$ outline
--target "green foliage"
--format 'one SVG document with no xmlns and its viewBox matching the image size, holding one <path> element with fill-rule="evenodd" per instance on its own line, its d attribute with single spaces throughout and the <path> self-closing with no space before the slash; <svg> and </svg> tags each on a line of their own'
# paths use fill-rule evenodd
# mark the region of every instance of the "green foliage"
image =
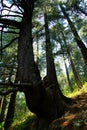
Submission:
<svg viewBox="0 0 87 130">
<path fill-rule="evenodd" d="M 34 115 L 29 115 L 29 114 L 22 119 L 21 120 L 21 121 L 14 122 L 10 129 L 17 130 L 27 130 L 28 129 L 29 130 L 32 126 L 32 122 L 33 124 L 36 120 L 38 118 Z"/>
<path fill-rule="evenodd" d="M 81 36 L 86 43 L 87 41 L 87 19 L 86 19 L 81 22 L 82 26 L 81 24 L 80 29 L 79 31 Z"/>
<path fill-rule="evenodd" d="M 68 97 L 74 97 L 83 93 L 87 93 L 87 83 L 86 81 L 83 85 L 82 89 L 75 88 L 73 92 L 66 93 L 64 94 Z M 73 85 L 73 87 L 74 87 L 74 86 Z"/>
<path fill-rule="evenodd" d="M 4 122 L 0 123 L 0 130 L 3 130 L 4 124 Z"/>
<path fill-rule="evenodd" d="M 25 97 L 23 93 L 18 92 L 16 97 L 16 101 L 15 110 L 14 120 L 21 120 L 24 116 L 28 114 L 29 111 L 26 105 Z"/>
</svg>

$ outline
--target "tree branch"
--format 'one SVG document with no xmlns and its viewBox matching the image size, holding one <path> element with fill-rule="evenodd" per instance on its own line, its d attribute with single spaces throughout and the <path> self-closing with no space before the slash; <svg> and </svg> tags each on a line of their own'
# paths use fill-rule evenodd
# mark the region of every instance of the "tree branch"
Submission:
<svg viewBox="0 0 87 130">
<path fill-rule="evenodd" d="M 8 9 L 3 9 L 0 11 L 9 11 L 7 12 L 11 11 L 9 12 L 14 13 L 22 15 L 22 13 L 17 11 L 15 11 Z"/>
<path fill-rule="evenodd" d="M 11 42 L 6 45 L 2 48 L 0 50 L 1 51 L 8 47 L 9 46 L 16 40 L 20 37 L 15 37 L 17 38 L 12 39 Z"/>
<path fill-rule="evenodd" d="M 12 20 L 3 18 L 2 20 L 0 17 L 0 23 L 3 24 L 16 27 L 16 28 L 20 29 L 21 27 L 21 22 L 19 22 Z"/>
<path fill-rule="evenodd" d="M 13 82 L 9 83 L 0 83 L 0 87 L 1 91 L 0 89 L 0 95 L 7 95 L 13 92 L 13 93 L 18 91 L 23 92 L 24 92 L 26 87 L 30 87 L 34 86 L 30 83 L 31 84 L 27 83 L 19 83 L 21 84 L 17 83 L 11 83 Z M 3 89 L 10 89 L 8 90 L 1 90 Z M 5 86 L 7 87 L 2 87 Z"/>
<path fill-rule="evenodd" d="M 10 83 L 6 83 L 0 82 L 0 88 L 2 88 L 2 86 L 7 86 L 5 87 L 11 86 L 9 87 L 15 88 L 15 87 L 19 88 L 20 91 L 20 88 L 18 87 L 25 87 L 34 86 L 30 83 L 12 83 L 10 80 Z"/>
<path fill-rule="evenodd" d="M 5 91 L 1 92 L 3 91 L 0 91 L 0 95 L 7 95 L 11 93 L 17 92 L 18 90 L 18 88 L 14 88 L 16 89 Z"/>
<path fill-rule="evenodd" d="M 20 33 L 13 31 L 3 31 L 4 33 L 8 33 L 17 34 L 18 35 Z"/>
<path fill-rule="evenodd" d="M 1 18 L 6 17 L 18 17 L 22 18 L 22 16 L 18 15 L 12 15 L 6 14 L 8 15 L 4 15 L 0 16 Z"/>
</svg>

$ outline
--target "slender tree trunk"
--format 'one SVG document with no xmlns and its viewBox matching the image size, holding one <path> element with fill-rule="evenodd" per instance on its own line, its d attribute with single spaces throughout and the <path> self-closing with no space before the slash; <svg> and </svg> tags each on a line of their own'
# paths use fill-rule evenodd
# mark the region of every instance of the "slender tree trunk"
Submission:
<svg viewBox="0 0 87 130">
<path fill-rule="evenodd" d="M 1 102 L 1 107 L 0 120 L 0 124 L 5 118 L 5 112 L 7 104 L 6 96 L 3 96 Z M 5 83 L 6 75 L 6 68 L 4 68 L 4 81 Z"/>
<path fill-rule="evenodd" d="M 60 39 L 59 37 L 59 40 L 61 48 L 63 54 L 63 58 L 65 67 L 67 78 L 69 87 L 71 92 L 73 91 L 73 88 L 71 83 L 69 74 L 66 62 L 66 59 L 64 53 L 64 49 Z"/>
<path fill-rule="evenodd" d="M 64 58 L 64 54 L 63 57 L 65 68 L 67 77 L 69 88 L 72 93 L 73 90 L 72 85 L 70 79 L 68 70 L 65 57 Z"/>
<path fill-rule="evenodd" d="M 36 60 L 38 66 L 39 64 L 39 45 L 38 41 L 38 37 L 37 35 L 36 40 L 37 52 L 36 56 L 37 54 Z"/>
<path fill-rule="evenodd" d="M 6 108 L 7 104 L 7 101 L 5 95 L 3 98 L 2 96 L 1 107 L 0 120 L 0 124 L 3 120 L 4 122 Z"/>
<path fill-rule="evenodd" d="M 70 79 L 68 70 L 66 62 L 65 57 L 63 56 L 65 67 L 67 78 L 69 86 L 71 93 L 73 90 L 72 85 Z"/>
<path fill-rule="evenodd" d="M 81 80 L 77 72 L 74 64 L 72 58 L 70 54 L 68 54 L 69 56 L 69 60 L 70 58 L 71 65 L 75 79 L 78 87 L 81 88 L 83 87 Z"/>
<path fill-rule="evenodd" d="M 82 83 L 79 76 L 77 72 L 74 64 L 72 58 L 68 47 L 67 44 L 65 37 L 62 31 L 62 35 L 66 49 L 67 49 L 67 53 L 71 63 L 71 65 L 75 79 L 78 87 L 81 88 L 83 87 Z"/>
<path fill-rule="evenodd" d="M 78 33 L 73 23 L 70 19 L 68 15 L 65 11 L 64 7 L 61 5 L 60 6 L 62 11 L 69 24 L 73 34 L 74 34 L 75 39 L 77 43 L 77 44 L 79 47 L 82 53 L 84 59 L 87 65 L 87 49 L 83 42 L 78 34 Z"/>
<path fill-rule="evenodd" d="M 16 93 L 12 93 L 14 94 L 11 94 L 10 100 L 8 108 L 8 110 L 5 122 L 4 126 L 4 130 L 9 130 L 9 128 L 11 125 L 13 121 L 14 114 L 15 110 L 15 105 L 16 97 Z"/>
<path fill-rule="evenodd" d="M 15 110 L 16 96 L 17 93 L 15 92 L 16 93 L 12 93 L 10 97 L 9 106 L 8 104 L 8 109 L 5 121 L 4 128 L 5 130 L 9 130 L 10 127 L 13 121 Z M 13 73 L 13 69 L 15 65 L 15 58 L 11 69 L 11 71 L 9 76 L 9 80 L 10 79 Z M 16 72 L 15 83 L 18 83 L 18 71 Z"/>
</svg>

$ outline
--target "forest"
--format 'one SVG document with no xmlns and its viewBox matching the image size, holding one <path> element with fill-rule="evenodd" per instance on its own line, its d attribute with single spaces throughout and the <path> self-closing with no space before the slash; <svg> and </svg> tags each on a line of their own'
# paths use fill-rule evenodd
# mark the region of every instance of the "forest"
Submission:
<svg viewBox="0 0 87 130">
<path fill-rule="evenodd" d="M 0 130 L 87 130 L 87 0 L 0 0 Z"/>
</svg>

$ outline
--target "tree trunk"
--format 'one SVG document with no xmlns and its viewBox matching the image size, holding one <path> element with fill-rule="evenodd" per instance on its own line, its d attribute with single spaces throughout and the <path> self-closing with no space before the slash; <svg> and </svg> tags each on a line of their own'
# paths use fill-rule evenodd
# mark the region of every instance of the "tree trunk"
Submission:
<svg viewBox="0 0 87 130">
<path fill-rule="evenodd" d="M 65 97 L 62 93 L 60 89 L 60 86 L 57 79 L 55 67 L 53 55 L 52 50 L 52 46 L 50 40 L 50 36 L 48 24 L 47 14 L 46 13 L 44 14 L 45 28 L 46 42 L 46 56 L 47 70 L 47 80 L 49 85 L 54 85 L 54 88 L 53 89 L 55 94 L 53 95 L 56 95 L 57 99 L 59 95 L 62 103 L 62 100 L 68 103 L 68 102 L 72 101 L 70 99 Z"/>
<path fill-rule="evenodd" d="M 77 43 L 77 44 L 79 47 L 82 53 L 84 59 L 87 65 L 87 49 L 83 42 L 78 34 L 78 33 L 73 23 L 70 19 L 68 15 L 65 11 L 64 7 L 61 5 L 60 6 L 62 11 L 69 24 L 73 34 L 74 34 L 75 39 Z"/>
<path fill-rule="evenodd" d="M 59 37 L 59 40 L 62 52 L 63 56 L 64 63 L 66 72 L 68 82 L 69 88 L 72 93 L 73 89 L 73 88 L 71 83 L 69 74 L 66 62 L 66 59 L 64 53 L 64 49 L 61 41 Z"/>
<path fill-rule="evenodd" d="M 62 31 L 62 35 L 66 49 L 67 49 L 67 53 L 71 63 L 71 65 L 73 72 L 76 82 L 77 86 L 80 88 L 84 87 L 83 86 L 79 76 L 77 72 L 74 64 L 72 58 L 68 47 L 67 44 L 65 37 Z"/>
<path fill-rule="evenodd" d="M 6 117 L 4 126 L 4 130 L 9 130 L 9 128 L 11 125 L 13 121 L 14 114 L 15 110 L 15 105 L 16 97 L 16 93 L 12 93 L 14 94 L 11 94 L 10 100 L 8 108 L 7 116 Z"/>
<path fill-rule="evenodd" d="M 55 96 L 52 90 L 50 91 L 44 87 L 43 83 L 42 83 L 39 71 L 37 66 L 34 60 L 33 46 L 32 35 L 32 10 L 30 4 L 30 2 L 27 9 L 27 13 L 25 9 L 24 11 L 24 15 L 22 21 L 22 27 L 20 30 L 20 35 L 18 47 L 18 81 L 20 81 L 20 85 L 22 83 L 31 83 L 32 85 L 33 86 L 25 87 L 23 91 L 24 91 L 25 95 L 26 103 L 29 109 L 34 113 L 41 119 L 45 120 L 49 120 L 51 121 L 56 118 L 62 115 L 63 114 L 66 107 L 64 106 L 66 106 L 60 96 L 58 92 L 58 94 L 55 101 Z M 56 77 L 52 79 L 51 80 L 51 76 L 49 79 L 49 83 L 52 84 L 58 79 Z M 53 65 L 54 65 L 53 59 L 51 59 L 52 61 L 48 61 L 49 66 L 49 67 Z M 56 76 L 54 70 L 55 72 L 54 67 L 52 71 L 51 71 L 50 67 L 48 73 L 50 72 L 51 73 Z M 49 63 L 50 62 L 50 65 Z"/>
<path fill-rule="evenodd" d="M 58 86 L 58 83 L 55 69 L 54 61 L 52 51 L 52 46 L 50 40 L 50 35 L 48 25 L 47 15 L 45 12 L 44 16 L 45 26 L 45 30 L 46 44 L 46 56 L 47 70 L 47 80 L 50 86 L 50 84 L 57 84 Z"/>
<path fill-rule="evenodd" d="M 5 130 L 9 130 L 9 128 L 11 125 L 13 121 L 15 110 L 16 96 L 17 93 L 15 93 L 17 92 L 13 93 L 10 95 L 10 99 L 8 107 L 8 109 L 5 121 L 4 128 Z M 13 69 L 15 65 L 15 59 L 14 59 L 12 67 L 10 72 L 9 79 L 10 79 L 13 73 Z M 18 83 L 18 71 L 16 72 L 15 83 Z"/>
<path fill-rule="evenodd" d="M 2 96 L 1 107 L 0 120 L 0 124 L 3 120 L 4 122 L 6 108 L 7 104 L 7 101 L 5 95 L 3 98 Z"/>
<path fill-rule="evenodd" d="M 80 78 L 77 72 L 74 64 L 72 58 L 70 54 L 69 55 L 69 60 L 70 58 L 71 65 L 73 72 L 76 82 L 76 83 L 78 87 L 78 88 L 82 88 L 83 86 Z"/>
<path fill-rule="evenodd" d="M 58 110 L 59 108 L 60 110 L 60 114 L 61 116 L 64 110 L 64 106 L 65 108 L 63 101 L 66 101 L 66 98 L 62 93 L 60 89 L 60 86 L 58 82 L 55 68 L 54 60 L 52 50 L 52 46 L 50 40 L 50 36 L 48 24 L 47 14 L 45 12 L 44 16 L 45 26 L 45 30 L 46 44 L 46 56 L 47 70 L 47 78 L 48 86 L 50 86 L 52 90 L 51 90 L 54 96 L 55 100 L 55 104 Z M 58 112 L 57 115 L 59 114 Z"/>
<path fill-rule="evenodd" d="M 72 93 L 73 90 L 72 85 L 70 79 L 68 70 L 65 57 L 64 58 L 64 54 L 63 57 L 65 68 L 67 77 L 69 88 Z"/>
</svg>

